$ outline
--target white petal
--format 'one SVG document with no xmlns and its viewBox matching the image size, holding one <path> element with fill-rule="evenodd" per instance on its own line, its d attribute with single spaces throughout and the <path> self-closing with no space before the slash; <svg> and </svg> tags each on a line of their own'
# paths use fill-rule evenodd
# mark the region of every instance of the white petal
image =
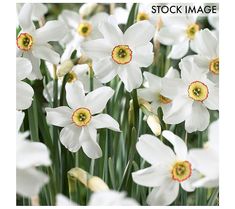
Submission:
<svg viewBox="0 0 235 209">
<path fill-rule="evenodd" d="M 151 135 L 146 134 L 141 136 L 140 136 L 139 140 L 136 145 L 137 150 L 141 157 L 143 158 L 149 163 L 153 165 L 160 163 L 168 163 L 174 161 L 175 157 L 175 155 L 171 149 L 167 146 L 162 143 L 158 138 Z"/>
<path fill-rule="evenodd" d="M 132 61 L 136 63 L 140 67 L 147 67 L 152 64 L 154 56 L 153 51 L 153 47 L 152 43 L 149 42 L 148 44 L 139 46 L 137 47 L 133 50 L 133 54 Z"/>
<path fill-rule="evenodd" d="M 168 53 L 168 58 L 175 59 L 179 59 L 186 55 L 187 51 L 188 53 L 189 46 L 189 42 L 190 41 L 186 40 L 183 42 L 178 43 L 174 45 L 173 45 L 171 50 L 169 54 Z"/>
<path fill-rule="evenodd" d="M 18 81 L 16 84 L 16 109 L 18 110 L 22 110 L 27 109 L 31 106 L 33 98 L 34 93 L 33 89 L 30 85 L 25 82 L 21 81 Z"/>
<path fill-rule="evenodd" d="M 44 144 L 40 142 L 32 142 L 27 140 L 23 140 L 23 139 L 17 141 L 16 155 L 17 157 L 16 163 L 16 167 L 20 169 L 25 169 L 30 167 L 43 165 L 48 166 L 52 163 L 51 162 L 49 155 L 49 151 L 45 145 L 46 144 Z"/>
<path fill-rule="evenodd" d="M 125 88 L 128 92 L 130 92 L 134 89 L 139 88 L 143 81 L 143 79 L 142 75 L 141 70 L 136 64 L 132 63 L 128 65 L 129 66 L 119 68 L 118 70 L 118 74 L 120 78 L 124 84 Z"/>
<path fill-rule="evenodd" d="M 208 129 L 208 139 L 209 141 L 207 143 L 207 147 L 212 149 L 216 151 L 218 154 L 219 152 L 219 119 L 211 123 Z"/>
<path fill-rule="evenodd" d="M 206 106 L 208 109 L 213 110 L 218 110 L 219 108 L 219 88 L 217 87 L 212 87 L 210 88 L 209 86 L 209 91 L 208 98 L 202 102 L 206 105 Z"/>
<path fill-rule="evenodd" d="M 31 80 L 40 79 L 42 79 L 42 75 L 40 69 L 40 59 L 36 57 L 33 56 L 32 53 L 24 53 L 24 57 L 29 59 L 31 61 L 32 67 L 32 71 L 30 75 L 27 77 Z"/>
<path fill-rule="evenodd" d="M 32 17 L 33 5 L 34 4 L 27 3 L 25 4 L 24 4 L 19 13 L 18 20 L 19 20 L 19 24 L 23 30 L 28 30 L 26 29 L 30 30 L 33 26 L 33 23 L 31 17 Z"/>
<path fill-rule="evenodd" d="M 185 29 L 183 28 L 179 28 L 172 26 L 170 27 L 163 27 L 156 36 L 157 40 L 159 40 L 159 42 L 165 45 L 171 45 L 176 44 L 180 42 L 182 42 L 186 39 L 185 34 Z"/>
<path fill-rule="evenodd" d="M 175 69 L 172 67 L 171 66 L 167 72 L 164 77 L 167 78 L 180 78 L 179 71 Z"/>
<path fill-rule="evenodd" d="M 115 46 L 115 45 L 119 45 L 123 43 L 123 34 L 119 27 L 112 24 L 106 21 L 107 22 L 101 22 L 103 23 L 99 25 L 99 29 L 100 31 L 103 35 L 105 40 L 109 42 L 110 43 Z"/>
<path fill-rule="evenodd" d="M 208 57 L 218 57 L 217 50 L 218 42 L 215 37 L 208 29 L 204 29 L 197 33 L 197 35 L 195 37 L 195 43 L 197 50 L 197 52 L 201 55 Z"/>
<path fill-rule="evenodd" d="M 100 26 L 98 25 L 105 21 L 108 21 L 106 20 L 110 17 L 109 16 L 106 12 L 98 12 L 89 19 L 93 26 Z"/>
<path fill-rule="evenodd" d="M 23 122 L 24 116 L 25 118 L 25 113 L 21 111 L 16 111 L 16 131 L 18 132 Z"/>
<path fill-rule="evenodd" d="M 49 46 L 45 45 L 38 45 L 34 47 L 32 52 L 35 57 L 42 59 L 49 62 L 53 64 L 58 64 L 60 60 L 60 55 L 56 52 L 52 50 Z"/>
<path fill-rule="evenodd" d="M 134 182 L 140 185 L 150 187 L 154 187 L 163 185 L 165 182 L 170 180 L 171 178 L 171 174 L 168 166 L 159 164 L 161 165 L 152 166 L 138 171 L 132 173 L 132 177 Z"/>
<path fill-rule="evenodd" d="M 61 194 L 57 194 L 56 197 L 56 206 L 77 206 L 77 204 L 73 202 L 68 198 L 65 196 Z"/>
<path fill-rule="evenodd" d="M 120 131 L 119 125 L 117 121 L 107 114 L 100 114 L 92 117 L 92 121 L 91 122 L 94 127 L 95 128 L 97 129 L 106 128 L 116 131 Z"/>
<path fill-rule="evenodd" d="M 72 152 L 76 152 L 80 149 L 81 145 L 80 140 L 80 136 L 82 128 L 78 127 L 74 124 L 69 124 L 71 125 L 66 126 L 61 130 L 60 135 L 60 140 L 63 145 L 70 151 Z"/>
<path fill-rule="evenodd" d="M 118 24 L 125 24 L 127 23 L 128 15 L 129 14 L 128 10 L 121 7 L 116 7 L 118 8 L 115 8 L 114 12 L 113 16 L 114 14 L 116 21 L 117 19 Z"/>
<path fill-rule="evenodd" d="M 86 103 L 92 114 L 94 114 L 102 112 L 106 105 L 108 101 L 113 95 L 114 94 L 114 90 L 112 88 L 108 87 L 104 86 L 106 87 L 102 87 L 98 88 L 91 92 L 87 94 L 85 98 L 86 102 Z"/>
<path fill-rule="evenodd" d="M 131 47 L 135 47 L 147 44 L 153 37 L 154 35 L 155 29 L 153 25 L 148 21 L 139 21 L 131 26 L 125 31 L 124 36 L 124 42 L 131 46 Z"/>
<path fill-rule="evenodd" d="M 82 143 L 82 148 L 84 152 L 89 158 L 94 159 L 100 158 L 102 155 L 102 151 L 99 145 L 96 141 L 96 130 L 93 128 L 85 128 L 87 129 L 82 129 L 84 130 L 83 133 L 84 134 L 79 137 L 82 138 L 83 136 Z M 95 140 L 94 138 L 95 136 Z"/>
<path fill-rule="evenodd" d="M 110 59 L 112 58 L 106 58 L 104 59 L 103 59 L 93 63 L 93 68 L 96 78 L 103 83 L 106 83 L 112 80 L 117 74 L 117 70 L 118 66 Z"/>
<path fill-rule="evenodd" d="M 219 174 L 219 158 L 218 153 L 211 149 L 206 149 L 191 149 L 189 152 L 189 157 L 190 161 L 196 170 L 197 170 L 202 174 L 207 177 L 213 179 L 218 178 Z"/>
<path fill-rule="evenodd" d="M 47 175 L 46 175 L 42 172 L 37 170 L 34 168 L 30 168 L 26 169 L 22 169 L 24 170 L 18 169 L 16 171 L 16 182 L 17 180 L 16 186 L 16 190 L 17 194 L 30 198 L 38 195 L 43 185 L 47 183 L 49 179 Z"/>
<path fill-rule="evenodd" d="M 145 71 L 143 74 L 148 84 L 147 86 L 154 91 L 160 91 L 162 87 L 161 82 L 161 77 L 159 77 L 151 73 Z"/>
<path fill-rule="evenodd" d="M 158 187 L 154 188 L 148 196 L 147 199 L 147 204 L 153 206 L 164 206 L 169 205 L 177 198 L 179 191 L 179 184 L 178 182 L 170 181 L 160 187 Z"/>
<path fill-rule="evenodd" d="M 185 191 L 189 192 L 193 192 L 195 190 L 195 186 L 194 188 L 193 183 L 199 179 L 201 175 L 200 174 L 198 171 L 194 170 L 193 170 L 191 175 L 190 178 L 182 182 L 181 181 L 181 186 Z"/>
<path fill-rule="evenodd" d="M 203 131 L 208 127 L 209 123 L 210 116 L 208 111 L 206 107 L 199 102 L 194 102 L 192 106 L 191 112 L 188 117 L 185 121 L 185 128 L 188 133 L 191 133 L 195 131 Z"/>
<path fill-rule="evenodd" d="M 84 107 L 85 103 L 85 94 L 82 83 L 78 81 L 66 86 L 66 99 L 68 104 L 72 109 L 76 109 L 80 107 Z"/>
<path fill-rule="evenodd" d="M 104 39 L 96 39 L 98 40 L 94 40 L 81 43 L 81 48 L 85 54 L 89 57 L 93 59 L 102 59 L 106 57 L 110 57 L 111 55 L 112 49 L 113 51 L 113 46 Z"/>
<path fill-rule="evenodd" d="M 202 178 L 195 182 L 193 184 L 194 187 L 202 187 L 209 188 L 218 187 L 219 185 L 219 178 L 212 179 L 207 177 L 203 177 L 205 178 Z"/>
<path fill-rule="evenodd" d="M 177 124 L 182 122 L 191 114 L 192 104 L 193 102 L 186 97 L 184 96 L 180 96 L 178 97 L 177 97 L 173 100 L 171 109 L 169 113 L 165 118 L 166 123 L 171 124 Z"/>
<path fill-rule="evenodd" d="M 17 57 L 16 60 L 16 79 L 18 80 L 22 80 L 24 79 L 31 73 L 32 69 L 32 65 L 30 61 L 28 59 L 20 57 Z"/>
<path fill-rule="evenodd" d="M 78 27 L 80 20 L 81 22 L 81 17 L 78 15 L 79 14 L 73 11 L 69 10 L 64 9 L 66 10 L 63 10 L 61 14 L 59 15 L 58 19 L 64 22 L 70 27 L 76 29 L 74 28 Z"/>
<path fill-rule="evenodd" d="M 62 22 L 57 20 L 52 20 L 54 21 L 49 21 L 42 27 L 36 30 L 35 35 L 36 43 L 39 44 L 44 44 L 50 41 L 58 41 L 62 39 L 65 35 L 67 31 L 66 32 L 66 28 Z"/>
<path fill-rule="evenodd" d="M 177 96 L 181 95 L 185 95 L 185 85 L 182 79 L 178 78 L 168 78 L 164 77 L 162 80 L 162 88 L 161 93 L 162 95 L 171 99 L 175 98 Z"/>
<path fill-rule="evenodd" d="M 188 24 L 188 20 L 186 16 L 186 15 L 163 15 L 161 16 L 163 23 L 163 25 L 172 27 L 174 26 L 180 28 L 186 28 L 186 27 Z"/>
<path fill-rule="evenodd" d="M 45 108 L 45 110 L 47 114 L 46 118 L 48 123 L 56 126 L 63 127 L 64 127 L 72 123 L 72 119 L 71 119 L 73 112 L 69 107 L 65 106 L 60 106 L 62 107 L 52 108 Z"/>
<path fill-rule="evenodd" d="M 47 6 L 41 3 L 37 3 L 35 4 L 34 5 L 32 15 L 33 20 L 40 20 L 48 11 L 48 10 Z"/>
<path fill-rule="evenodd" d="M 218 30 L 219 28 L 219 15 L 217 14 L 209 14 L 208 16 L 208 20 L 211 25 L 216 29 Z"/>
<path fill-rule="evenodd" d="M 162 132 L 162 135 L 173 145 L 175 153 L 176 153 L 177 157 L 181 160 L 185 160 L 187 155 L 187 146 L 183 140 L 179 137 L 170 131 L 168 131 L 166 130 Z"/>
<path fill-rule="evenodd" d="M 137 206 L 139 205 L 134 199 L 126 197 L 126 193 L 124 192 L 118 192 L 113 190 L 110 190 L 106 191 L 96 192 L 92 194 L 90 200 L 88 204 L 88 206 Z"/>
<path fill-rule="evenodd" d="M 139 89 L 137 90 L 138 96 L 138 97 L 142 98 L 147 101 L 151 102 L 156 100 L 157 96 L 157 92 L 153 92 L 150 88 L 141 88 L 143 89 Z M 160 94 L 160 91 L 159 92 Z"/>
</svg>

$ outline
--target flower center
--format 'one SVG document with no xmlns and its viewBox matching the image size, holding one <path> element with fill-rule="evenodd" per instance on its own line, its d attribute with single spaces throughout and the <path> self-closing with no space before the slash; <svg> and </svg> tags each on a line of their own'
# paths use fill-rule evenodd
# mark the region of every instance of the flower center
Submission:
<svg viewBox="0 0 235 209">
<path fill-rule="evenodd" d="M 86 108 L 78 108 L 78 109 L 74 111 L 72 117 L 72 121 L 79 127 L 85 126 L 88 125 L 91 120 L 91 116 L 92 118 L 90 110 Z"/>
<path fill-rule="evenodd" d="M 172 102 L 172 100 L 168 98 L 163 96 L 163 95 L 160 94 L 159 96 L 160 102 L 164 104 L 168 104 Z"/>
<path fill-rule="evenodd" d="M 92 31 L 92 25 L 90 23 L 86 22 L 81 22 L 83 23 L 80 23 L 77 29 L 78 34 L 79 34 L 84 37 L 85 37 L 89 36 Z"/>
<path fill-rule="evenodd" d="M 33 43 L 33 39 L 31 35 L 27 33 L 21 33 L 18 37 L 16 41 L 17 47 L 22 50 L 25 51 L 29 51 L 32 47 Z"/>
<path fill-rule="evenodd" d="M 139 12 L 137 16 L 137 21 L 148 20 L 149 20 L 149 15 L 145 12 Z"/>
<path fill-rule="evenodd" d="M 209 65 L 209 70 L 214 74 L 218 75 L 219 73 L 219 58 L 218 58 L 211 60 L 211 61 Z"/>
<path fill-rule="evenodd" d="M 171 171 L 172 175 L 172 179 L 179 182 L 182 182 L 189 178 L 191 176 L 192 172 L 191 164 L 187 161 L 179 161 L 181 162 L 176 162 L 173 166 L 172 170 Z"/>
<path fill-rule="evenodd" d="M 70 71 L 67 75 L 67 81 L 68 83 L 72 83 L 77 80 L 78 80 L 78 78 L 74 71 Z"/>
<path fill-rule="evenodd" d="M 125 64 L 129 63 L 132 59 L 132 51 L 129 47 L 128 45 L 118 45 L 114 47 L 112 51 L 112 59 L 118 64 Z"/>
<path fill-rule="evenodd" d="M 201 101 L 201 102 L 205 100 L 206 99 L 207 99 L 209 93 L 208 88 L 205 84 L 199 81 L 195 81 L 191 83 L 188 88 L 188 96 L 194 100 L 197 101 Z"/>
<path fill-rule="evenodd" d="M 194 24 L 196 23 L 189 25 L 187 29 L 186 28 L 186 33 L 189 39 L 192 40 L 193 40 L 196 34 L 199 30 L 200 29 L 198 24 Z"/>
</svg>

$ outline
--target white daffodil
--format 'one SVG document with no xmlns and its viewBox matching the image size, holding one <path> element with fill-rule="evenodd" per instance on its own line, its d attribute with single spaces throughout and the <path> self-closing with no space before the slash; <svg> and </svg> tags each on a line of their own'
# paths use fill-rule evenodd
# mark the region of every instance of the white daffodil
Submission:
<svg viewBox="0 0 235 209">
<path fill-rule="evenodd" d="M 162 94 L 163 87 L 162 83 L 164 82 L 164 78 L 165 78 L 170 78 L 168 79 L 175 78 L 179 78 L 179 72 L 171 67 L 168 71 L 165 77 L 163 78 L 159 77 L 148 72 L 144 72 L 143 74 L 147 82 L 144 84 L 146 88 L 138 89 L 138 96 L 144 99 L 149 102 L 151 102 L 151 108 L 156 114 L 157 112 L 158 107 L 161 107 L 163 111 L 163 119 L 165 122 L 165 115 L 167 115 L 172 105 L 172 100 L 166 97 Z"/>
<path fill-rule="evenodd" d="M 192 183 L 197 177 L 197 173 L 192 170 L 192 164 L 188 160 L 188 155 L 187 146 L 181 138 L 169 131 L 163 131 L 163 136 L 172 144 L 174 148 L 174 153 L 171 148 L 162 143 L 159 139 L 151 135 L 142 135 L 136 145 L 137 150 L 143 159 L 152 165 L 149 167 L 132 173 L 132 177 L 135 182 L 140 185 L 150 187 L 154 187 L 150 193 L 147 198 L 147 204 L 152 205 L 169 205 L 177 198 L 179 191 L 180 184 L 182 188 L 187 191 L 190 192 L 194 191 L 194 187 L 192 187 Z"/>
<path fill-rule="evenodd" d="M 79 14 L 73 11 L 65 10 L 64 9 L 60 15 L 59 15 L 58 19 L 64 23 L 68 30 L 68 32 L 64 38 L 61 42 L 65 46 L 65 50 L 62 56 L 62 60 L 64 60 L 64 57 L 70 57 L 72 53 L 76 48 L 77 52 L 77 56 L 80 56 L 80 45 L 83 41 L 88 40 L 96 39 L 97 38 L 101 38 L 102 36 L 98 29 L 98 25 L 102 22 L 107 20 L 110 16 L 108 14 L 103 12 L 95 14 L 95 15 L 88 20 L 83 19 Z"/>
<path fill-rule="evenodd" d="M 195 51 L 195 47 L 194 40 L 196 34 L 199 30 L 200 28 L 198 24 L 196 22 L 196 16 L 194 15 L 176 15 L 170 16 L 166 15 L 162 15 L 161 17 L 162 19 L 163 25 L 157 35 L 157 38 L 160 42 L 161 43 L 165 45 L 173 45 L 171 50 L 169 54 L 168 53 L 168 58 L 177 59 L 179 59 L 186 55 L 186 53 L 189 51 L 189 45 L 191 49 Z"/>
<path fill-rule="evenodd" d="M 28 59 L 24 58 L 16 58 L 16 109 L 18 110 L 22 110 L 26 109 L 30 107 L 32 103 L 32 98 L 34 94 L 33 88 L 30 85 L 23 81 L 31 72 L 32 68 L 32 64 L 31 63 Z"/>
<path fill-rule="evenodd" d="M 212 32 L 207 29 L 206 29 L 199 31 L 195 38 L 195 43 L 197 50 L 196 50 L 198 55 L 193 56 L 196 63 L 204 72 L 208 73 L 208 78 L 217 84 L 219 84 L 219 41 L 217 37 L 212 34 Z"/>
<path fill-rule="evenodd" d="M 192 56 L 190 56 L 181 60 L 179 64 L 181 71 L 181 79 L 165 79 L 163 85 L 163 95 L 172 100 L 172 105 L 171 109 L 165 117 L 165 121 L 169 124 L 177 124 L 185 121 L 185 127 L 186 131 L 190 133 L 196 131 L 201 131 L 205 130 L 208 126 L 210 117 L 208 109 L 213 110 L 219 110 L 219 102 L 218 98 L 219 90 L 214 83 L 209 80 L 203 70 L 196 65 Z"/>
<path fill-rule="evenodd" d="M 124 192 L 118 192 L 113 190 L 110 190 L 106 191 L 96 192 L 92 194 L 88 204 L 88 206 L 137 206 L 139 205 L 136 200 L 126 197 L 126 193 Z M 57 206 L 73 206 L 77 205 L 77 204 L 71 201 L 66 197 L 63 195 L 59 194 L 56 196 L 56 200 Z"/>
<path fill-rule="evenodd" d="M 99 39 L 86 42 L 82 43 L 82 48 L 87 55 L 92 58 L 93 62 L 93 68 L 96 78 L 100 80 L 102 83 L 106 83 L 110 81 L 118 74 L 118 75 L 124 84 L 127 91 L 131 92 L 133 89 L 137 88 L 141 85 L 143 80 L 141 71 L 140 67 L 147 67 L 152 64 L 153 60 L 153 46 L 150 41 L 153 37 L 155 29 L 148 21 L 140 21 L 131 26 L 123 33 L 118 26 L 109 22 L 103 22 L 99 28 L 104 37 L 103 39 Z"/>
<path fill-rule="evenodd" d="M 66 86 L 66 97 L 69 107 L 65 106 L 54 108 L 46 108 L 47 115 L 47 119 L 48 123 L 60 127 L 64 127 L 60 133 L 60 141 L 69 151 L 73 152 L 77 152 L 81 147 L 88 157 L 93 159 L 98 158 L 102 156 L 102 151 L 99 145 L 96 141 L 97 135 L 97 129 L 104 128 L 108 128 L 115 131 L 120 131 L 118 122 L 107 114 L 97 114 L 103 111 L 107 102 L 112 96 L 115 92 L 109 87 L 101 87 L 89 93 L 85 97 L 85 93 L 81 82 L 78 81 Z"/>
<path fill-rule="evenodd" d="M 209 141 L 205 144 L 204 148 L 200 149 L 191 149 L 189 153 L 189 156 L 194 165 L 195 169 L 196 169 L 202 174 L 201 178 L 192 184 L 196 187 L 207 187 L 207 188 L 220 186 L 219 185 L 219 121 L 217 120 L 210 125 L 208 131 L 208 137 Z"/>
<path fill-rule="evenodd" d="M 60 55 L 51 49 L 53 48 L 47 42 L 54 41 L 58 41 L 63 38 L 66 33 L 65 27 L 62 22 L 58 21 L 48 21 L 42 28 L 36 29 L 31 19 L 32 15 L 33 8 L 33 4 L 24 4 L 20 12 L 18 17 L 21 30 L 16 40 L 17 50 L 17 56 L 22 56 L 29 59 L 32 64 L 32 71 L 28 78 L 31 79 L 43 79 L 40 70 L 40 59 L 45 60 L 54 64 L 58 64 L 60 60 Z"/>
<path fill-rule="evenodd" d="M 91 14 L 95 9 L 98 5 L 97 3 L 84 3 L 79 9 L 79 14 L 83 17 L 90 16 Z"/>
<path fill-rule="evenodd" d="M 24 112 L 17 112 L 17 130 L 16 153 L 16 193 L 29 198 L 34 197 L 38 195 L 42 186 L 48 182 L 48 176 L 42 172 L 36 169 L 36 166 L 49 166 L 51 163 L 49 156 L 49 152 L 47 148 L 43 143 L 37 142 L 32 142 L 27 140 L 28 133 L 19 133 L 19 129 L 23 121 L 24 116 Z"/>
</svg>

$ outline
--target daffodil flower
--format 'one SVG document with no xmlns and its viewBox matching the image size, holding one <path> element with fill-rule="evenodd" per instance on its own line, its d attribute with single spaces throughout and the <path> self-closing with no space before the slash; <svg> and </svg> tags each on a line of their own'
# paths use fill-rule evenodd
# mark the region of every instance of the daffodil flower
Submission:
<svg viewBox="0 0 235 209">
<path fill-rule="evenodd" d="M 165 79 L 163 85 L 163 95 L 168 98 L 172 99 L 172 105 L 171 109 L 165 118 L 165 121 L 169 124 L 177 124 L 185 121 L 185 127 L 186 131 L 190 133 L 196 131 L 201 131 L 205 130 L 208 126 L 210 117 L 208 109 L 213 110 L 219 110 L 219 100 L 218 98 L 219 90 L 217 86 L 207 78 L 207 74 L 203 73 L 203 69 L 200 68 L 196 65 L 192 56 L 190 56 L 182 59 L 179 65 L 181 72 L 181 79 Z"/>
<path fill-rule="evenodd" d="M 196 22 L 197 15 L 172 15 L 174 16 L 167 15 L 163 15 L 161 16 L 163 23 L 163 25 L 157 35 L 157 38 L 160 42 L 161 43 L 165 45 L 172 45 L 172 48 L 169 54 L 168 53 L 168 58 L 177 59 L 179 59 L 186 55 L 189 49 L 189 47 L 193 50 L 195 51 L 195 45 L 194 40 L 197 33 L 200 29 L 200 27 Z"/>
<path fill-rule="evenodd" d="M 132 177 L 134 182 L 140 185 L 150 187 L 154 187 L 150 193 L 147 198 L 147 203 L 150 205 L 168 205 L 172 203 L 177 197 L 179 192 L 179 188 L 180 184 L 185 191 L 191 192 L 195 189 L 192 185 L 192 181 L 198 178 L 198 173 L 193 171 L 193 166 L 188 158 L 188 153 L 187 146 L 181 138 L 169 131 L 163 131 L 162 135 L 173 145 L 174 151 L 169 147 L 164 144 L 156 137 L 148 134 L 140 136 L 139 140 L 136 145 L 137 150 L 141 157 L 152 165 L 149 167 L 132 173 Z"/>
<path fill-rule="evenodd" d="M 47 116 L 47 122 L 50 124 L 61 127 L 65 127 L 60 131 L 60 141 L 69 151 L 73 152 L 77 152 L 81 147 L 87 156 L 93 159 L 98 158 L 102 156 L 102 151 L 99 145 L 96 140 L 97 138 L 97 129 L 104 128 L 108 128 L 115 131 L 120 131 L 118 122 L 107 114 L 99 114 L 104 108 L 109 99 L 113 96 L 114 92 L 112 88 L 108 87 L 101 87 L 85 95 L 84 89 L 82 83 L 78 81 L 74 83 L 66 86 L 66 97 L 69 107 L 65 106 L 54 108 L 46 108 Z"/>
<path fill-rule="evenodd" d="M 212 32 L 207 29 L 204 29 L 199 32 L 195 38 L 195 43 L 197 50 L 197 55 L 194 56 L 194 60 L 197 65 L 206 73 L 208 73 L 208 78 L 214 82 L 214 83 L 219 84 L 219 43 L 218 39 Z"/>
<path fill-rule="evenodd" d="M 90 40 L 103 37 L 102 36 L 98 29 L 98 26 L 101 22 L 106 21 L 109 17 L 110 16 L 106 13 L 102 12 L 96 14 L 88 20 L 82 18 L 82 16 L 77 13 L 73 11 L 65 10 L 64 9 L 60 15 L 59 15 L 58 19 L 64 23 L 64 24 L 67 28 L 68 32 L 65 37 L 61 40 L 62 45 L 65 45 L 65 50 L 62 56 L 62 60 L 64 60 L 64 57 L 70 57 L 70 56 L 75 49 L 77 50 L 77 56 L 81 56 L 80 50 L 81 52 L 80 45 L 81 43 L 86 40 Z"/>
<path fill-rule="evenodd" d="M 22 56 L 29 59 L 32 64 L 32 71 L 28 78 L 31 79 L 42 79 L 42 75 L 40 71 L 40 58 L 54 64 L 58 64 L 60 60 L 60 55 L 54 51 L 53 52 L 51 45 L 47 42 L 54 41 L 58 41 L 63 38 L 66 33 L 65 27 L 62 22 L 58 21 L 48 21 L 42 28 L 36 29 L 32 21 L 32 12 L 34 8 L 32 4 L 24 4 L 20 12 L 18 17 L 21 30 L 16 40 L 17 50 L 17 56 Z"/>
<path fill-rule="evenodd" d="M 167 115 L 172 105 L 172 100 L 166 97 L 162 94 L 163 88 L 162 82 L 164 82 L 164 78 L 166 78 L 170 79 L 173 78 L 179 78 L 179 73 L 176 69 L 170 68 L 165 76 L 166 77 L 163 78 L 159 77 L 148 72 L 144 72 L 143 74 L 145 78 L 146 82 L 144 84 L 145 88 L 140 89 L 139 88 L 137 92 L 139 97 L 144 99 L 149 102 L 151 102 L 151 108 L 155 114 L 156 112 L 157 114 L 157 110 L 160 106 L 161 107 L 163 111 L 163 119 L 165 122 L 165 115 Z"/>
<path fill-rule="evenodd" d="M 32 67 L 31 63 L 28 59 L 24 58 L 16 58 L 16 109 L 18 110 L 22 110 L 27 109 L 31 106 L 33 98 L 32 100 L 32 98 L 34 94 L 33 88 L 28 84 L 25 82 L 21 80 L 23 80 L 31 73 Z"/>
<path fill-rule="evenodd" d="M 16 193 L 29 198 L 34 197 L 38 195 L 43 185 L 47 183 L 49 179 L 47 175 L 35 168 L 42 165 L 48 166 L 52 163 L 49 157 L 49 152 L 47 148 L 43 143 L 37 142 L 32 142 L 26 139 L 29 133 L 19 133 L 19 129 L 23 121 L 24 116 L 23 112 L 17 111 L 17 130 L 16 153 Z"/>
<path fill-rule="evenodd" d="M 90 57 L 93 61 L 93 68 L 95 75 L 102 83 L 106 83 L 110 81 L 117 75 L 118 75 L 124 84 L 127 91 L 130 92 L 134 89 L 140 87 L 143 80 L 141 71 L 140 67 L 147 67 L 152 64 L 153 60 L 153 46 L 150 41 L 153 37 L 155 29 L 148 21 L 140 21 L 131 26 L 123 33 L 118 26 L 109 22 L 103 22 L 99 28 L 104 37 L 103 39 L 98 39 L 82 43 L 82 48 L 85 54 Z"/>
<path fill-rule="evenodd" d="M 219 122 L 218 120 L 210 124 L 208 131 L 208 141 L 204 146 L 204 148 L 192 149 L 189 152 L 189 156 L 194 165 L 195 169 L 199 171 L 201 174 L 201 178 L 194 182 L 192 184 L 196 187 L 206 187 L 208 188 L 215 187 L 219 186 Z"/>
</svg>

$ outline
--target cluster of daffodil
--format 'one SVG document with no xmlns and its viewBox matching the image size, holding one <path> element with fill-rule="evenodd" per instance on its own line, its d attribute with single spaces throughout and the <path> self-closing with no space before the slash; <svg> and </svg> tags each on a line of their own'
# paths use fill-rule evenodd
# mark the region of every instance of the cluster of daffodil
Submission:
<svg viewBox="0 0 235 209">
<path fill-rule="evenodd" d="M 79 4 L 69 4 L 71 9 L 64 9 L 62 4 L 17 4 L 18 16 L 16 46 L 16 94 L 17 138 L 16 145 L 17 205 L 175 205 L 217 205 L 219 192 L 219 128 L 218 121 L 219 99 L 219 68 L 218 15 L 210 16 L 151 14 L 151 5 L 139 4 Z"/>
</svg>

